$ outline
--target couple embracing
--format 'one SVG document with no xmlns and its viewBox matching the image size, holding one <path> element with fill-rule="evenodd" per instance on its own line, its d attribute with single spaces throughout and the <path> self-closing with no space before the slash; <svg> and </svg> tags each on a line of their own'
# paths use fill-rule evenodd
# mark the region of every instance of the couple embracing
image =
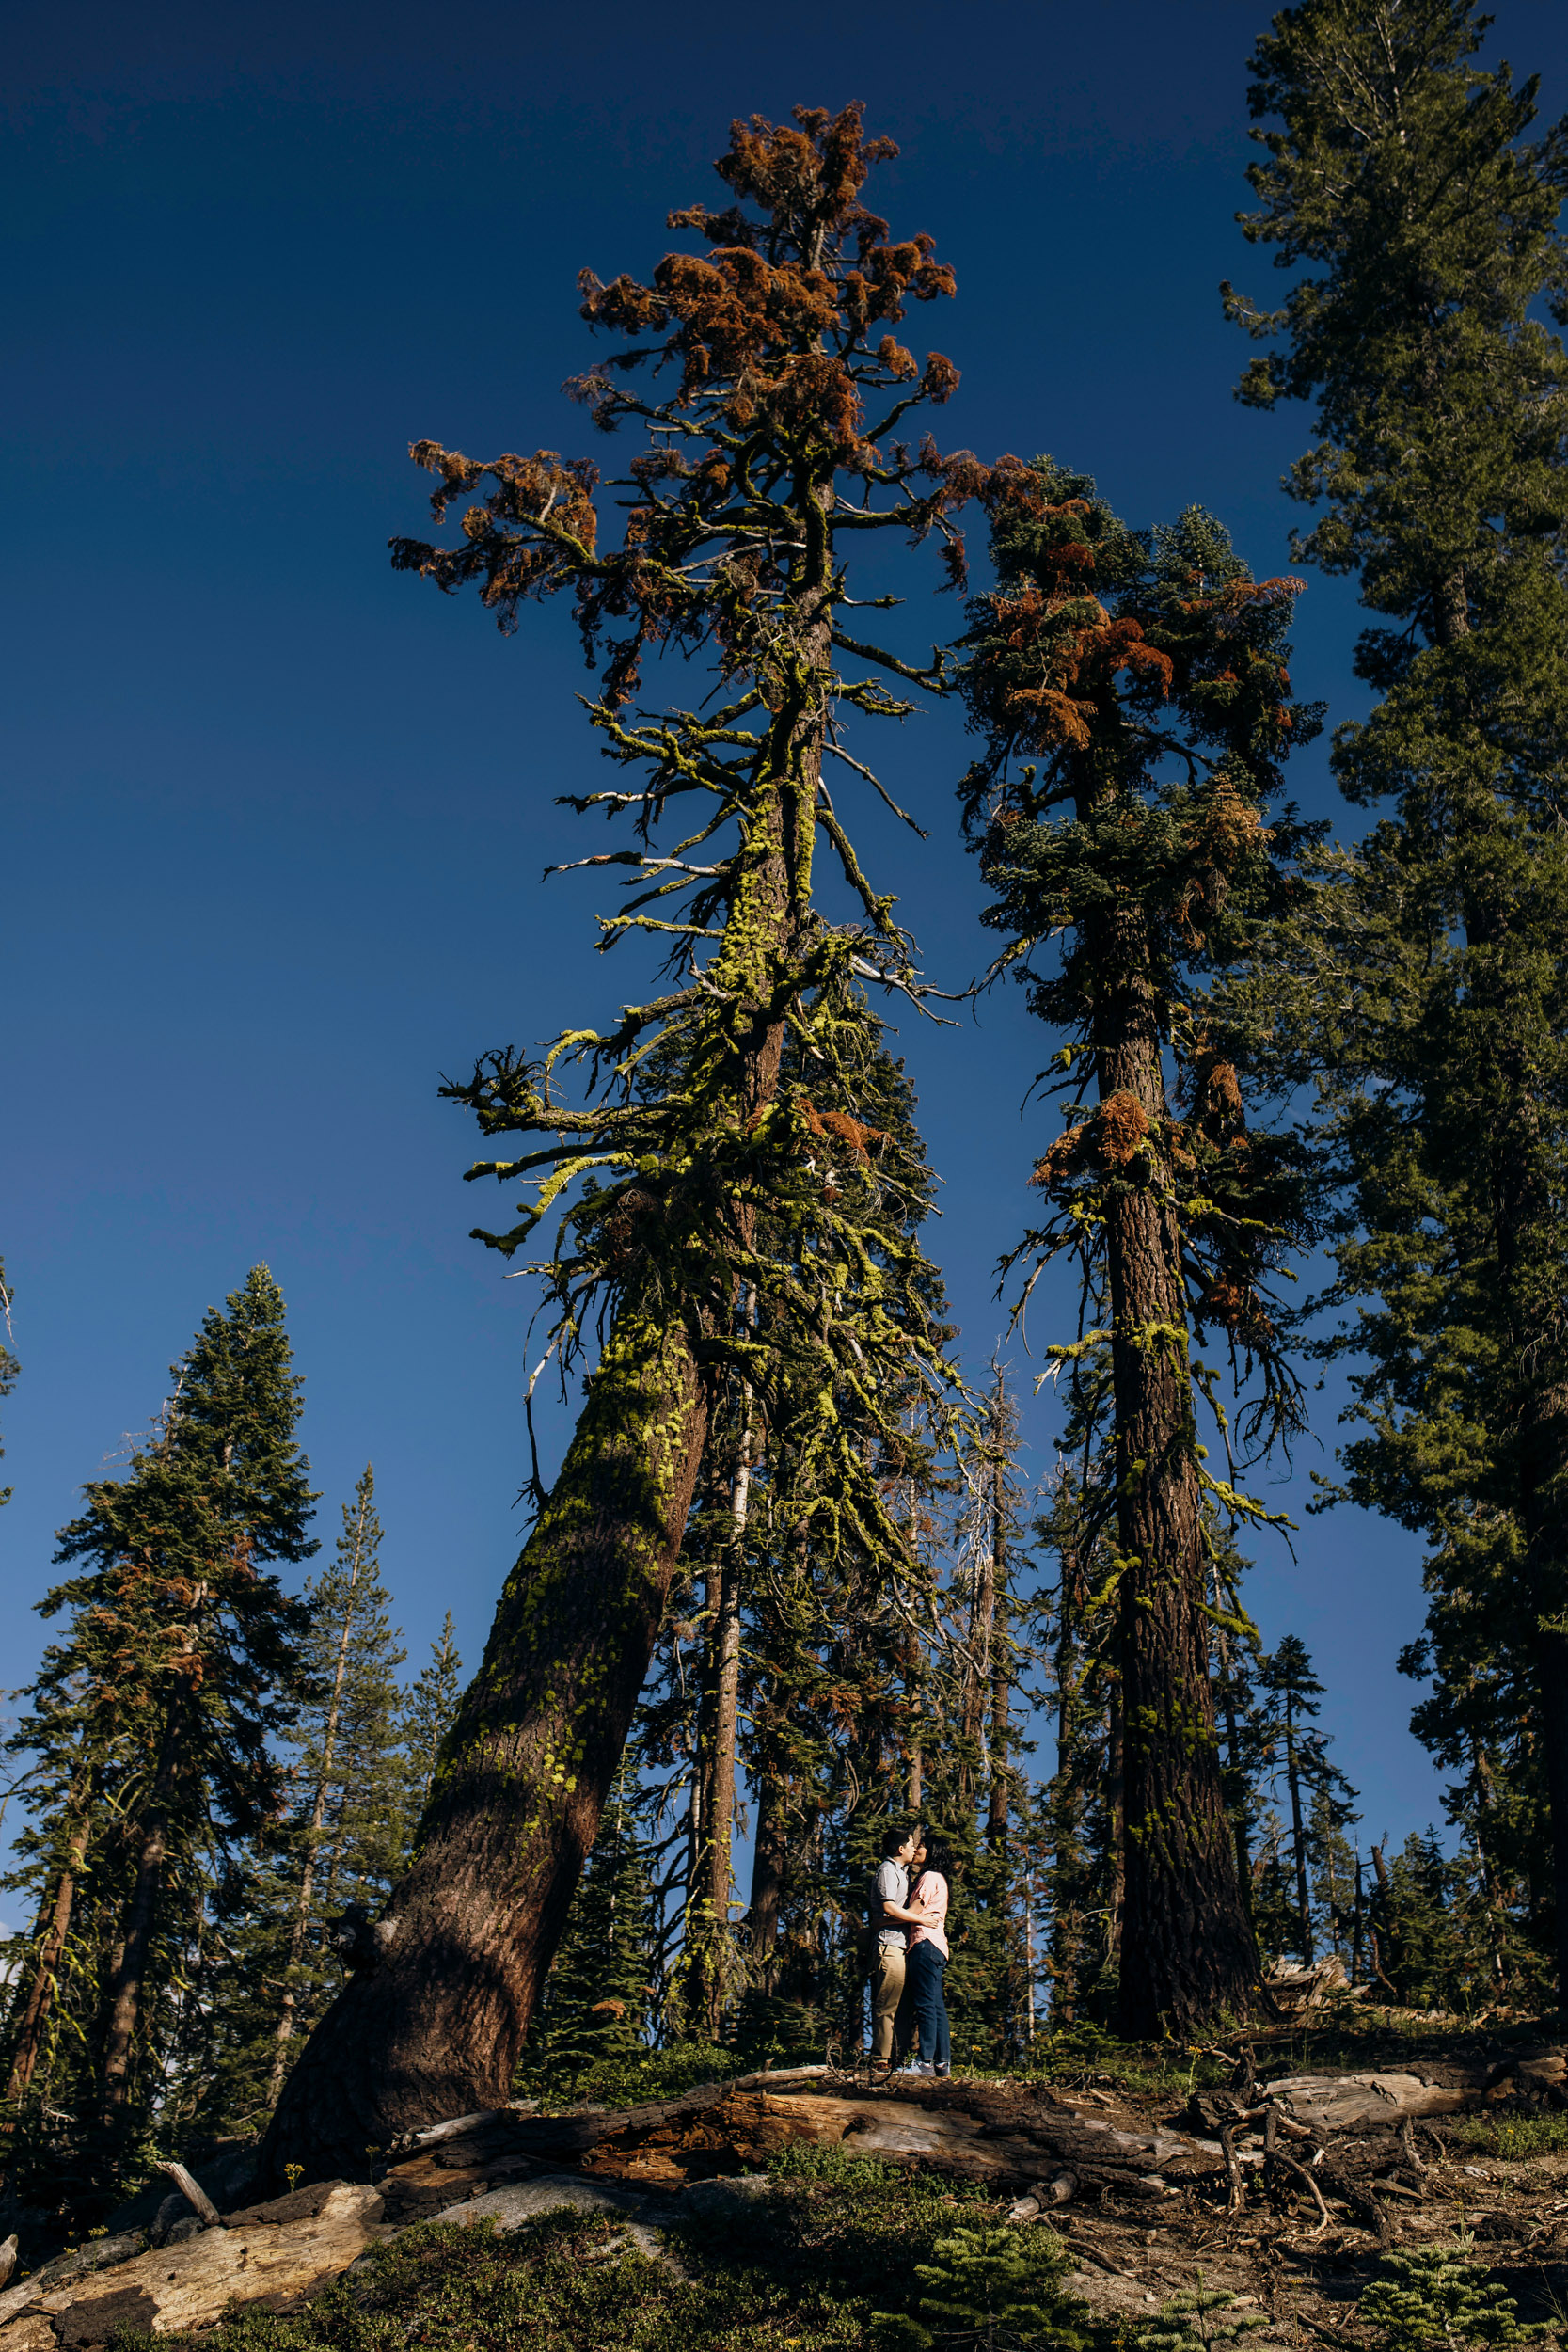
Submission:
<svg viewBox="0 0 1568 2352">
<path fill-rule="evenodd" d="M 872 2077 L 884 2080 L 909 2044 L 911 2018 L 918 2037 L 918 2056 L 906 2071 L 913 2074 L 947 2077 L 951 2071 L 949 2027 L 943 1994 L 943 1972 L 950 1953 L 945 1929 L 953 1866 L 948 1848 L 919 1826 L 894 1822 L 885 1831 L 870 1912 L 876 1942 L 872 1978 Z"/>
</svg>

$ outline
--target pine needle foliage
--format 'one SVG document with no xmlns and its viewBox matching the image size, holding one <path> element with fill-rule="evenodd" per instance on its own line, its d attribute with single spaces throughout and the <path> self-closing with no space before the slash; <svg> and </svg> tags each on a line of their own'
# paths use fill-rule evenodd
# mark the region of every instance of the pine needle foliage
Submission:
<svg viewBox="0 0 1568 2352">
<path fill-rule="evenodd" d="M 587 1862 L 531 2034 L 522 2083 L 549 2096 L 573 2095 L 582 2075 L 644 2056 L 651 2001 L 651 1890 L 633 1790 L 624 1765 L 605 1808 L 600 1834 Z"/>
<path fill-rule="evenodd" d="M 1093 2339 L 1084 2308 L 1062 2291 L 1059 2281 L 1069 2261 L 1061 2240 L 1049 2231 L 993 2228 L 958 2229 L 937 2242 L 930 2261 L 913 2265 L 921 2286 L 917 2315 L 878 2313 L 882 2342 L 918 2352 L 1083 2352 Z"/>
<path fill-rule="evenodd" d="M 1348 1357 L 1362 1434 L 1345 1448 L 1338 1493 L 1397 1518 L 1428 1541 L 1429 1642 L 1406 1658 L 1434 1677 L 1417 1724 L 1457 1778 L 1449 1808 L 1486 1839 L 1485 1874 L 1568 1971 L 1568 1565 L 1561 1495 L 1568 1489 L 1568 1362 L 1561 1320 L 1568 1032 L 1560 948 L 1568 905 L 1562 816 L 1568 769 L 1568 356 L 1543 313 L 1564 320 L 1568 261 L 1558 220 L 1568 181 L 1568 127 L 1530 137 L 1537 86 L 1477 62 L 1488 21 L 1465 0 L 1381 0 L 1367 8 L 1303 0 L 1257 44 L 1251 102 L 1261 149 L 1243 231 L 1298 277 L 1282 308 L 1265 310 L 1226 288 L 1228 313 L 1274 350 L 1251 362 L 1238 390 L 1252 405 L 1315 402 L 1314 440 L 1286 479 L 1291 495 L 1320 511 L 1294 550 L 1330 571 L 1355 575 L 1375 624 L 1360 638 L 1355 667 L 1380 698 L 1369 718 L 1337 730 L 1333 767 L 1354 805 L 1392 804 L 1352 856 L 1326 861 L 1322 895 L 1290 952 L 1268 980 L 1299 1073 L 1324 1081 L 1327 1143 L 1345 1202 L 1330 1304 L 1345 1312 L 1323 1352 Z"/>
<path fill-rule="evenodd" d="M 1381 2276 L 1363 2292 L 1356 2310 L 1360 2322 L 1376 2331 L 1388 2352 L 1433 2352 L 1433 2347 L 1513 2344 L 1528 2340 L 1528 2332 L 1517 2325 L 1517 2305 L 1499 2282 L 1483 2282 L 1471 2263 L 1474 2239 L 1462 2232 L 1454 2241 L 1385 2254 Z"/>
<path fill-rule="evenodd" d="M 1240 2311 L 1231 2290 L 1196 2288 L 1183 2291 L 1164 2303 L 1154 2320 L 1132 2333 L 1132 2341 L 1136 2352 L 1211 2352 L 1215 2345 L 1238 2344 L 1248 2331 L 1270 2325 L 1267 2313 Z"/>
<path fill-rule="evenodd" d="M 404 1713 L 403 1737 L 408 1785 L 408 1816 L 404 1832 L 411 1831 L 428 1798 L 442 1743 L 454 1721 L 462 1691 L 462 1661 L 456 1644 L 452 1613 L 447 1611 L 438 1639 L 431 1645 L 431 1656 L 409 1689 Z"/>
<path fill-rule="evenodd" d="M 66 1616 L 65 1633 L 50 1645 L 12 1748 L 36 1754 L 42 1767 L 19 1870 L 7 1883 L 38 1901 L 38 1927 L 24 1958 L 10 2026 L 10 2093 L 24 2125 L 29 2103 L 41 2100 L 107 2132 L 111 2165 L 148 2129 L 202 2006 L 212 1891 L 283 1812 L 285 1780 L 279 1750 L 302 1689 L 306 1612 L 285 1594 L 272 1563 L 298 1564 L 317 1549 L 309 1528 L 314 1498 L 294 1434 L 300 1406 L 278 1287 L 262 1266 L 218 1310 L 209 1310 L 150 1439 L 135 1447 L 125 1475 L 89 1483 L 85 1511 L 61 1532 L 58 1559 L 75 1571 L 39 1605 L 45 1617 Z"/>
</svg>

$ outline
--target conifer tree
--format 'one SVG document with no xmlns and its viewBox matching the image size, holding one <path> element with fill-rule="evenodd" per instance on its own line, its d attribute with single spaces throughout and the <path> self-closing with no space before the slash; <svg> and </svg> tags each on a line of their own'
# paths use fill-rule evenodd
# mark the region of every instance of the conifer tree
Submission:
<svg viewBox="0 0 1568 2352">
<path fill-rule="evenodd" d="M 418 1820 L 428 1799 L 443 1741 L 455 1719 L 462 1690 L 462 1661 L 456 1646 L 452 1613 L 447 1611 L 439 1638 L 431 1645 L 431 1656 L 409 1690 L 404 1715 L 403 1735 L 408 1787 L 408 1829 Z"/>
<path fill-rule="evenodd" d="M 572 2090 L 581 2074 L 607 2061 L 632 2059 L 645 2047 L 651 1998 L 651 1897 L 645 1855 L 638 1833 L 636 1795 L 624 1764 L 610 1794 L 530 2034 L 527 2065 L 529 2079 L 542 2078 L 549 2090 Z"/>
<path fill-rule="evenodd" d="M 44 1767 L 38 1812 L 14 1884 L 30 1884 L 40 1899 L 35 1964 L 23 1969 L 10 2070 L 20 2093 L 36 2081 L 40 2020 L 87 1881 L 91 1896 L 92 1945 L 79 1953 L 74 2105 L 121 2149 L 150 2112 L 176 2022 L 165 1995 L 204 1915 L 212 1877 L 279 1812 L 282 1782 L 276 1742 L 290 1725 L 302 1675 L 303 1609 L 285 1595 L 271 1563 L 299 1563 L 313 1551 L 308 1467 L 293 1439 L 300 1406 L 277 1282 L 259 1265 L 221 1311 L 208 1311 L 150 1441 L 135 1449 L 125 1476 L 88 1484 L 86 1510 L 62 1532 L 57 1558 L 76 1570 L 39 1605 L 47 1618 L 70 1612 L 64 1635 L 49 1646 L 14 1746 L 34 1750 Z"/>
<path fill-rule="evenodd" d="M 1318 1958 L 1319 1936 L 1337 1947 L 1336 1893 L 1323 1902 L 1343 1862 L 1343 1829 L 1358 1818 L 1353 1810 L 1356 1794 L 1329 1756 L 1327 1736 L 1313 1730 L 1323 1689 L 1301 1638 L 1286 1633 L 1271 1653 L 1258 1653 L 1249 1676 L 1252 1698 L 1238 1746 L 1256 1800 L 1264 1791 L 1276 1798 L 1282 1789 L 1285 1811 L 1268 1854 L 1259 1924 L 1259 1938 L 1271 1954 L 1290 1950 L 1307 1963 Z"/>
<path fill-rule="evenodd" d="M 859 199 L 868 168 L 890 151 L 851 109 L 736 125 L 719 168 L 729 202 L 673 215 L 713 252 L 670 254 L 648 284 L 583 275 L 585 317 L 626 341 L 575 388 L 600 429 L 642 425 L 648 440 L 615 487 L 629 493 L 622 545 L 600 547 L 595 466 L 546 452 L 483 464 L 422 441 L 413 454 L 437 477 L 436 514 L 471 496 L 458 547 L 400 541 L 393 560 L 451 591 L 472 583 L 504 628 L 531 599 L 569 593 L 591 657 L 609 655 L 591 717 L 610 760 L 641 777 L 574 803 L 634 814 L 643 846 L 608 854 L 631 869 L 629 903 L 604 925 L 605 947 L 643 935 L 670 955 L 672 987 L 605 1031 L 578 1025 L 539 1058 L 499 1052 L 454 1089 L 490 1137 L 523 1136 L 523 1153 L 471 1171 L 539 1187 L 520 1224 L 485 1238 L 513 1253 L 553 1204 L 562 1213 L 547 1272 L 568 1356 L 595 1327 L 605 1341 L 566 1458 L 501 1600 L 486 1655 L 443 1752 L 410 1870 L 374 1938 L 375 1960 L 340 1997 L 292 2075 L 268 2141 L 269 2160 L 330 2167 L 418 2120 L 501 2100 L 612 1779 L 666 1608 L 705 1453 L 714 1381 L 749 1381 L 775 1442 L 794 1443 L 811 1467 L 810 1515 L 824 1549 L 896 1558 L 900 1546 L 870 1458 L 836 1406 L 847 1392 L 875 1427 L 880 1394 L 939 1352 L 927 1329 L 888 1307 L 862 1227 L 902 1172 L 871 1117 L 817 1110 L 814 1089 L 779 1087 L 786 1033 L 852 1098 L 869 1086 L 876 1049 L 863 983 L 917 990 L 909 944 L 865 877 L 824 777 L 833 709 L 870 717 L 908 708 L 898 689 L 945 681 L 844 628 L 850 549 L 868 530 L 942 535 L 961 563 L 952 517 L 984 469 L 893 437 L 915 405 L 948 398 L 958 372 L 938 354 L 920 366 L 895 335 L 908 303 L 946 296 L 954 283 L 926 235 L 895 242 Z M 660 648 L 714 656 L 719 697 L 697 711 L 637 707 L 640 664 Z M 862 918 L 834 927 L 815 907 L 813 859 L 819 835 L 838 861 Z M 800 1254 L 782 1267 L 756 1247 L 762 1206 L 802 1236 Z M 691 831 L 663 854 L 652 835 L 692 797 Z M 658 1046 L 669 1082 L 645 1089 L 638 1077 Z M 756 1288 L 756 1335 L 739 1327 L 738 1302 Z"/>
<path fill-rule="evenodd" d="M 991 477 L 992 548 L 1001 585 L 974 606 L 965 692 L 985 749 L 965 782 L 966 813 L 994 899 L 985 918 L 1009 939 L 999 968 L 1019 965 L 1053 1037 L 1066 1126 L 1035 1168 L 1048 1213 L 1008 1262 L 1077 1257 L 1085 1306 L 1078 1341 L 1052 1348 L 1058 1361 L 1108 1350 L 1114 1512 L 1102 1534 L 1114 1545 L 1124 1753 L 1126 1881 L 1119 1980 L 1124 2028 L 1141 2036 L 1248 2005 L 1258 1967 L 1223 1801 L 1208 1668 L 1212 1510 L 1247 1513 L 1233 1482 L 1209 1471 L 1196 1417 L 1214 1378 L 1196 1351 L 1210 1335 L 1260 1385 L 1237 1420 L 1243 1442 L 1266 1443 L 1297 1424 L 1297 1403 L 1269 1279 L 1282 1248 L 1307 1232 L 1297 1155 L 1289 1138 L 1247 1124 L 1248 1033 L 1202 1005 L 1203 975 L 1243 954 L 1254 926 L 1291 897 L 1289 818 L 1263 822 L 1284 754 L 1316 721 L 1290 693 L 1285 631 L 1296 583 L 1253 580 L 1216 521 L 1195 508 L 1171 529 L 1134 534 L 1117 520 L 1087 481 L 1042 459 Z M 1184 1118 L 1167 1095 L 1167 1054 L 1182 1083 Z"/>
<path fill-rule="evenodd" d="M 1296 1900 L 1296 1920 L 1301 1959 L 1309 1963 L 1315 1957 L 1308 1851 L 1308 1824 L 1311 1808 L 1312 1750 L 1304 1737 L 1303 1723 L 1318 1717 L 1323 1687 L 1312 1670 L 1310 1659 L 1298 1636 L 1286 1635 L 1272 1654 L 1260 1661 L 1257 1686 L 1271 1707 L 1277 1731 L 1277 1751 L 1286 1782 L 1290 1810 L 1290 1832 Z"/>
<path fill-rule="evenodd" d="M 1557 222 L 1568 179 L 1564 126 L 1529 142 L 1536 87 L 1474 62 L 1488 23 L 1465 0 L 1303 0 L 1258 43 L 1251 103 L 1265 154 L 1248 174 L 1260 206 L 1242 225 L 1299 277 L 1281 309 L 1263 311 L 1226 287 L 1229 313 L 1276 350 L 1253 360 L 1239 388 L 1245 402 L 1316 401 L 1315 439 L 1286 479 L 1291 495 L 1322 510 L 1298 554 L 1357 580 L 1379 623 L 1361 638 L 1356 668 L 1381 698 L 1369 720 L 1338 730 L 1333 764 L 1353 803 L 1394 804 L 1336 877 L 1300 946 L 1299 1067 L 1328 1064 L 1327 1108 L 1348 1204 L 1334 1297 L 1351 1311 L 1339 1345 L 1362 1355 L 1354 1384 L 1368 1434 L 1345 1449 L 1345 1491 L 1427 1537 L 1435 1666 L 1447 1677 L 1449 1627 L 1467 1618 L 1468 1658 L 1419 1719 L 1440 1740 L 1502 1753 L 1513 1693 L 1528 1689 L 1527 1781 L 1541 1786 L 1556 1863 L 1541 1856 L 1539 1924 L 1568 1983 L 1568 1370 L 1560 1305 L 1568 1266 L 1561 1213 L 1568 1021 L 1559 946 L 1568 915 L 1568 860 L 1561 819 L 1568 764 L 1568 597 L 1561 564 L 1568 516 L 1568 358 L 1538 313 L 1563 314 L 1568 269 Z M 1504 1712 L 1484 1721 L 1486 1693 L 1507 1691 Z"/>
<path fill-rule="evenodd" d="M 368 1465 L 343 1515 L 333 1564 L 305 1591 L 310 1624 L 308 1661 L 312 1696 L 294 1736 L 296 1786 L 295 1836 L 285 1884 L 286 1945 L 265 2105 L 276 2106 L 296 2033 L 309 2029 L 339 1977 L 325 1947 L 326 1925 L 334 1913 L 354 1902 L 372 1910 L 384 1899 L 402 1856 L 406 1795 L 396 1670 L 406 1653 L 394 1647 L 378 1563 L 383 1531 L 373 1502 L 373 1469 Z"/>
</svg>

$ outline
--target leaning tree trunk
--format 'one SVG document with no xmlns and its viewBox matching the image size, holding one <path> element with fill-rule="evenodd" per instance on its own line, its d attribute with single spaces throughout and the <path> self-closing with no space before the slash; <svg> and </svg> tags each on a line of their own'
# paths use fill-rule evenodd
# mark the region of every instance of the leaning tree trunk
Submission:
<svg viewBox="0 0 1568 2352">
<path fill-rule="evenodd" d="M 483 1663 L 445 1745 L 410 1870 L 356 1955 L 357 1970 L 322 2020 L 287 2082 L 261 2151 L 274 2174 L 298 2161 L 311 2179 L 362 2165 L 365 2148 L 437 2118 L 501 2105 L 622 1754 L 674 1577 L 708 1433 L 708 1391 L 686 1313 L 657 1283 L 625 1293 L 560 1476 L 502 1595 Z M 791 970 L 809 894 L 832 637 L 820 586 L 815 586 L 796 643 L 800 658 L 777 701 L 753 781 L 722 944 L 707 972 L 718 995 L 733 1000 L 713 1115 L 728 1136 L 746 1129 L 777 1096 Z M 729 1212 L 742 1251 L 754 1240 L 754 1213 L 736 1202 Z"/>
<path fill-rule="evenodd" d="M 302 2161 L 312 2177 L 362 2165 L 365 2148 L 437 2117 L 504 2105 L 518 2052 L 618 1764 L 666 1605 L 701 1458 L 707 1411 L 689 1332 L 641 1301 L 627 1301 L 617 1320 L 552 1495 L 505 1587 L 483 1661 L 446 1744 L 412 1868 L 287 2081 L 263 2152 L 273 2169 Z"/>
<path fill-rule="evenodd" d="M 1167 1115 L 1152 993 L 1141 984 L 1148 960 L 1135 925 L 1120 923 L 1100 943 L 1097 961 L 1110 982 L 1097 1009 L 1097 1060 L 1109 1183 L 1105 1196 L 1118 1501 L 1120 1671 L 1124 1754 L 1125 1895 L 1120 1950 L 1122 2030 L 1140 2038 L 1200 2024 L 1224 2008 L 1244 2013 L 1259 1973 L 1257 1952 L 1237 1883 L 1234 1848 L 1222 1788 L 1208 1660 L 1207 1570 L 1179 1232 L 1154 1173 Z"/>
</svg>

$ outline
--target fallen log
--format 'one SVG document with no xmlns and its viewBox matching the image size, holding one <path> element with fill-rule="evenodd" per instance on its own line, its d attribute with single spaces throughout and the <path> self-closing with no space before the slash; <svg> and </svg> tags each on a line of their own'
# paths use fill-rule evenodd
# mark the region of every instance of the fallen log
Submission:
<svg viewBox="0 0 1568 2352">
<path fill-rule="evenodd" d="M 0 2294 L 0 2352 L 47 2352 L 47 2347 L 102 2344 L 123 2333 L 168 2334 L 211 2324 L 232 2301 L 289 2300 L 340 2273 L 377 2240 L 383 2201 L 373 2187 L 328 2182 L 229 2217 L 227 2228 L 207 2230 L 181 2245 L 147 2251 L 87 2277 L 52 2284 L 47 2271 Z"/>
<path fill-rule="evenodd" d="M 1397 2129 L 1404 2120 L 1453 2114 L 1478 2109 L 1499 2076 L 1497 2068 L 1478 2068 L 1461 2081 L 1436 2081 L 1420 2073 L 1360 2073 L 1338 2076 L 1303 2075 L 1283 2078 L 1260 2087 L 1259 2096 L 1320 2137 L 1375 2128 Z"/>
<path fill-rule="evenodd" d="M 527 2116 L 504 2109 L 465 2121 L 466 2129 L 437 2145 L 417 2149 L 392 2166 L 383 2184 L 390 2214 L 399 2219 L 534 2166 L 670 2192 L 705 2179 L 763 2169 L 773 2156 L 791 2145 L 841 2146 L 859 2154 L 915 2165 L 1002 2189 L 1056 2178 L 1068 2170 L 1086 2187 L 1125 2187 L 1184 2159 L 1205 2160 L 1209 2153 L 1181 2134 L 1122 2130 L 1102 2115 L 1086 2115 L 1043 2086 L 998 2087 L 921 2079 L 870 2090 L 853 2077 L 820 2067 L 749 2074 L 632 2109 Z"/>
</svg>

